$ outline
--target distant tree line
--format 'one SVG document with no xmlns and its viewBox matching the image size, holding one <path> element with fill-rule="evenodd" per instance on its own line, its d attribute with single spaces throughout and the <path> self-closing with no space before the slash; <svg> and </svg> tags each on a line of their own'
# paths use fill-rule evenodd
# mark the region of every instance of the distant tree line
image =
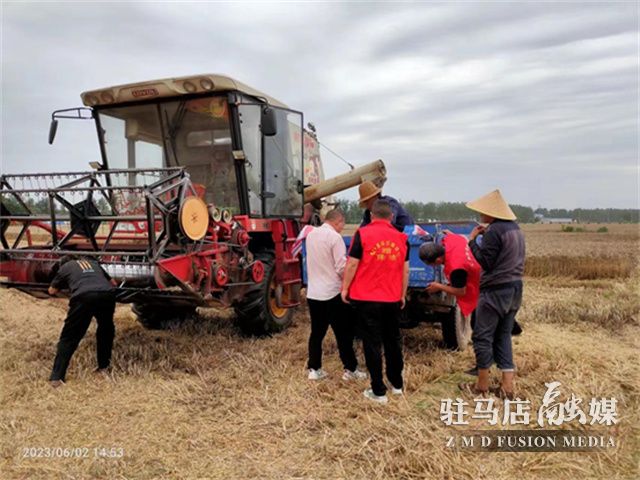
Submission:
<svg viewBox="0 0 640 480">
<path fill-rule="evenodd" d="M 43 197 L 36 200 L 35 198 L 23 195 L 22 200 L 33 214 L 48 214 L 50 210 L 48 197 Z M 15 215 L 20 215 L 28 213 L 23 206 L 17 201 L 13 195 L 2 195 L 2 202 L 9 212 Z M 62 210 L 62 206 L 58 204 L 56 207 L 56 211 Z"/>
<path fill-rule="evenodd" d="M 604 209 L 575 209 L 571 210 L 563 209 L 553 209 L 537 208 L 534 212 L 548 218 L 571 218 L 580 223 L 640 223 L 640 209 L 616 209 L 612 208 Z"/>
<path fill-rule="evenodd" d="M 636 209 L 576 209 L 572 210 L 562 209 L 545 209 L 539 208 L 535 210 L 530 207 L 519 205 L 510 205 L 520 223 L 536 223 L 536 213 L 548 218 L 570 218 L 583 223 L 640 223 L 640 210 Z M 466 207 L 463 202 L 431 202 L 425 203 L 414 201 L 402 202 L 404 207 L 412 216 L 418 222 L 453 220 L 470 220 L 477 219 L 477 215 Z M 362 218 L 362 209 L 360 209 L 357 201 L 342 199 L 336 200 L 341 208 L 345 212 L 347 223 L 359 223 Z"/>
<path fill-rule="evenodd" d="M 50 209 L 49 198 L 45 197 L 35 198 L 31 196 L 23 196 L 22 199 L 25 205 L 28 207 L 32 214 L 50 214 Z M 27 213 L 24 207 L 17 201 L 13 195 L 2 195 L 2 202 L 4 206 L 11 214 L 18 215 L 22 215 Z M 108 204 L 104 198 L 98 198 L 96 202 L 94 198 L 94 203 L 100 212 L 108 212 L 109 210 Z M 54 203 L 56 214 L 68 213 L 68 211 L 59 201 L 55 201 Z M 77 198 L 76 200 L 69 202 L 73 204 L 77 203 Z"/>
<path fill-rule="evenodd" d="M 580 223 L 640 223 L 640 209 L 634 209 L 554 209 L 538 208 L 534 210 L 530 207 L 519 205 L 510 205 L 521 223 L 536 223 L 536 215 L 541 215 L 547 218 L 566 218 L 574 220 Z M 425 203 L 414 201 L 402 202 L 405 208 L 417 222 L 452 220 L 470 220 L 477 219 L 477 215 L 466 207 L 463 202 L 431 202 Z M 360 223 L 363 211 L 355 200 L 339 199 L 337 201 L 341 209 L 345 212 L 347 223 Z M 25 202 L 33 213 L 44 214 L 49 214 L 49 203 L 48 198 L 26 198 Z M 3 202 L 12 214 L 26 213 L 11 195 L 3 196 Z M 100 198 L 96 203 L 99 210 L 108 213 L 109 209 L 104 199 Z M 56 213 L 62 213 L 67 211 L 56 201 Z"/>
</svg>

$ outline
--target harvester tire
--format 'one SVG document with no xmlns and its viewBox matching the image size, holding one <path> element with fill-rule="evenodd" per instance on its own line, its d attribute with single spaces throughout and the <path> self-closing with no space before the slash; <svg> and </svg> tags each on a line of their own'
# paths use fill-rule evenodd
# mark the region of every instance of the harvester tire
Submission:
<svg viewBox="0 0 640 480">
<path fill-rule="evenodd" d="M 461 351 L 465 350 L 471 338 L 472 332 L 470 315 L 464 316 L 457 305 L 442 319 L 441 326 L 444 344 L 447 349 Z"/>
<path fill-rule="evenodd" d="M 163 305 L 155 305 L 135 303 L 132 306 L 132 311 L 144 328 L 152 330 L 163 330 L 177 327 L 186 320 L 196 315 L 196 307 Z"/>
<path fill-rule="evenodd" d="M 251 285 L 242 300 L 235 305 L 236 322 L 241 331 L 247 335 L 263 336 L 282 331 L 291 324 L 293 315 L 293 308 L 279 308 L 275 303 L 275 287 L 272 283 L 275 272 L 275 255 L 273 250 L 262 250 L 254 254 L 254 258 L 262 262 L 265 270 L 262 282 Z"/>
</svg>

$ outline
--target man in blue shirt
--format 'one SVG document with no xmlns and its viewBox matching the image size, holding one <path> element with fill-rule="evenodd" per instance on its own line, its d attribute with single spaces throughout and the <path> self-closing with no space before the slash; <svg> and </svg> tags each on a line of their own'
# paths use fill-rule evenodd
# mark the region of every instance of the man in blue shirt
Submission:
<svg viewBox="0 0 640 480">
<path fill-rule="evenodd" d="M 360 207 L 365 209 L 362 222 L 361 227 L 371 223 L 371 208 L 376 200 L 380 199 L 388 202 L 391 208 L 393 216 L 391 222 L 394 227 L 402 233 L 406 225 L 413 225 L 414 221 L 409 214 L 395 198 L 388 196 L 383 196 L 381 188 L 378 188 L 372 181 L 364 181 L 359 187 L 359 203 Z"/>
</svg>

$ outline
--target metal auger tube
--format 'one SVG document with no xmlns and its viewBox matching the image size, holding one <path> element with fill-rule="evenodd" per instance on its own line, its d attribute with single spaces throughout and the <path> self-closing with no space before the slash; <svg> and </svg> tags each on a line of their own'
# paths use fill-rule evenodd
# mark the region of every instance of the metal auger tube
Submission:
<svg viewBox="0 0 640 480">
<path fill-rule="evenodd" d="M 386 180 L 386 168 L 382 160 L 378 160 L 354 169 L 348 172 L 307 187 L 304 190 L 304 199 L 305 203 L 309 203 L 348 189 L 358 185 L 366 181 L 371 181 L 379 187 L 383 185 Z"/>
</svg>

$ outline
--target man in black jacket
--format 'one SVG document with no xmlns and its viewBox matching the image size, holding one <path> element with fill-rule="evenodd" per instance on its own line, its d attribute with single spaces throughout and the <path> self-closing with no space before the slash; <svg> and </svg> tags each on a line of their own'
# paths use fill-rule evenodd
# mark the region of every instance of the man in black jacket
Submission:
<svg viewBox="0 0 640 480">
<path fill-rule="evenodd" d="M 513 358 L 511 337 L 516 314 L 521 305 L 522 299 L 525 246 L 524 236 L 517 223 L 515 215 L 498 190 L 496 190 L 472 202 L 467 203 L 467 207 L 479 213 L 482 223 L 487 223 L 488 227 L 476 226 L 470 235 L 469 246 L 475 258 L 483 269 L 480 282 L 480 296 L 476 312 L 476 319 L 472 337 L 478 372 L 477 384 L 460 384 L 461 388 L 475 395 L 486 393 L 489 388 L 489 369 L 494 362 L 502 372 L 500 389 L 496 392 L 500 397 L 513 398 L 514 392 L 513 380 L 515 369 Z M 476 238 L 483 233 L 482 243 L 478 244 Z"/>
<path fill-rule="evenodd" d="M 115 307 L 115 291 L 113 287 L 115 283 L 96 261 L 69 255 L 61 258 L 59 262 L 59 268 L 48 290 L 50 295 L 56 295 L 61 289 L 68 288 L 71 294 L 68 313 L 57 347 L 57 352 L 50 378 L 50 382 L 53 387 L 58 387 L 64 383 L 66 372 L 71 358 L 85 334 L 94 316 L 98 324 L 96 333 L 97 347 L 98 372 L 106 372 L 110 365 L 111 354 L 115 330 L 113 319 Z"/>
</svg>

